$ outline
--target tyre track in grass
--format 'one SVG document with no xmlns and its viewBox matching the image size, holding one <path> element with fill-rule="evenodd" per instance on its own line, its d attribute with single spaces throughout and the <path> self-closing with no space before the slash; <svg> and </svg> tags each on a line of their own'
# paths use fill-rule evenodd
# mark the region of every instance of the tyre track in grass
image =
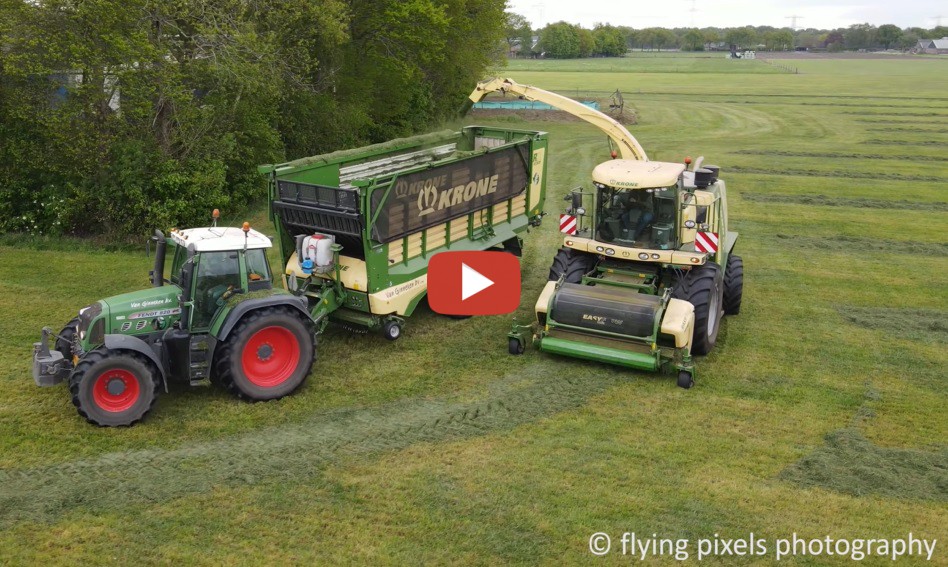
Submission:
<svg viewBox="0 0 948 567">
<path fill-rule="evenodd" d="M 426 442 L 445 442 L 502 431 L 587 404 L 588 399 L 625 380 L 623 372 L 585 373 L 583 379 L 567 376 L 571 369 L 541 359 L 518 373 L 501 378 L 489 385 L 487 396 L 472 401 L 414 398 L 379 407 L 342 410 L 319 414 L 304 422 L 265 429 L 222 440 L 192 443 L 173 449 L 150 449 L 111 453 L 100 456 L 46 467 L 0 471 L 0 528 L 24 521 L 50 523 L 75 509 L 97 511 L 146 505 L 210 491 L 217 487 L 317 478 L 326 465 L 346 457 L 365 457 Z"/>
</svg>

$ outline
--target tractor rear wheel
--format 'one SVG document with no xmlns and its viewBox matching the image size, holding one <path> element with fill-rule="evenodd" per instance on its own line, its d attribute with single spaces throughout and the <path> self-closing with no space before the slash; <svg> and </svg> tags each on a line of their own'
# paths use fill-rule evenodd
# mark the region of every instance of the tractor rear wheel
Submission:
<svg viewBox="0 0 948 567">
<path fill-rule="evenodd" d="M 740 313 L 742 297 L 743 277 L 743 263 L 741 257 L 730 253 L 726 266 L 724 277 L 724 287 L 723 306 L 725 315 L 736 315 Z"/>
<path fill-rule="evenodd" d="M 59 333 L 54 348 L 58 351 L 63 354 L 64 360 L 71 366 L 73 362 L 73 345 L 74 339 L 77 333 L 80 318 L 76 317 L 69 321 Z"/>
<path fill-rule="evenodd" d="M 279 399 L 293 392 L 305 381 L 314 360 L 315 348 L 312 334 L 308 326 L 299 315 L 286 309 L 272 307 L 259 309 L 242 318 L 233 329 L 216 354 L 214 370 L 220 383 L 229 391 L 239 397 L 254 401 Z"/>
<path fill-rule="evenodd" d="M 574 250 L 566 247 L 561 247 L 557 252 L 553 260 L 549 274 L 549 281 L 557 281 L 565 274 L 565 283 L 581 283 L 583 276 L 591 272 L 595 267 L 597 260 L 595 256 L 591 254 Z"/>
<path fill-rule="evenodd" d="M 130 426 L 143 418 L 153 406 L 158 396 L 160 377 L 152 362 L 141 354 L 125 350 L 112 350 L 101 347 L 90 352 L 79 361 L 69 379 L 69 386 L 73 402 L 79 413 L 91 423 L 101 426 Z"/>
<path fill-rule="evenodd" d="M 712 262 L 703 266 L 691 270 L 679 281 L 673 291 L 673 297 L 690 302 L 694 307 L 695 320 L 691 354 L 706 355 L 713 349 L 718 333 L 721 318 L 723 287 L 723 278 L 720 267 Z"/>
</svg>

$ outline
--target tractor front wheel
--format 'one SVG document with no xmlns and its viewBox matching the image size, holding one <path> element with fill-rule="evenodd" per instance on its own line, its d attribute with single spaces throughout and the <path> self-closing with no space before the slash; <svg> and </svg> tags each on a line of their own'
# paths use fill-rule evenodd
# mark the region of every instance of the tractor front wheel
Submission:
<svg viewBox="0 0 948 567">
<path fill-rule="evenodd" d="M 549 281 L 558 281 L 561 276 L 565 276 L 564 283 L 581 283 L 583 276 L 592 272 L 596 265 L 598 259 L 594 255 L 564 247 L 562 247 L 557 252 L 553 260 L 549 274 Z"/>
<path fill-rule="evenodd" d="M 718 333 L 722 311 L 723 279 L 720 267 L 716 264 L 710 263 L 703 266 L 692 269 L 678 282 L 673 292 L 673 297 L 690 302 L 694 307 L 695 320 L 691 353 L 698 355 L 707 355 L 714 347 Z"/>
<path fill-rule="evenodd" d="M 255 401 L 279 399 L 293 392 L 305 381 L 314 360 L 315 350 L 313 337 L 307 325 L 302 318 L 289 310 L 278 308 L 264 308 L 253 312 L 241 319 L 221 346 L 215 357 L 215 367 L 216 379 L 228 390 L 239 397 Z"/>
<path fill-rule="evenodd" d="M 64 360 L 71 366 L 73 362 L 73 345 L 74 339 L 77 333 L 80 318 L 76 317 L 69 321 L 59 333 L 55 343 L 55 349 L 63 354 Z"/>
<path fill-rule="evenodd" d="M 143 418 L 153 406 L 157 398 L 159 389 L 159 375 L 152 362 L 142 355 L 131 351 L 117 351 L 101 347 L 83 356 L 69 378 L 69 384 L 72 400 L 79 413 L 91 423 L 101 426 L 130 426 Z"/>
</svg>

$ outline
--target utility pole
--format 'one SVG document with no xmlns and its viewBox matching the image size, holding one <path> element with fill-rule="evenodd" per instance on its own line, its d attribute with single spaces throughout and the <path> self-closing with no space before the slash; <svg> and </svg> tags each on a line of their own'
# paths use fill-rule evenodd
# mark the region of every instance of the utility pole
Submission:
<svg viewBox="0 0 948 567">
<path fill-rule="evenodd" d="M 696 0 L 691 0 L 691 10 L 690 8 L 691 16 L 691 27 L 694 28 L 695 26 L 695 15 L 697 11 L 696 4 Z"/>
<path fill-rule="evenodd" d="M 791 19 L 791 29 L 792 31 L 796 31 L 798 26 L 797 27 L 797 23 L 798 19 L 802 19 L 805 17 L 796 15 L 793 15 L 785 17 L 785 19 Z"/>
</svg>

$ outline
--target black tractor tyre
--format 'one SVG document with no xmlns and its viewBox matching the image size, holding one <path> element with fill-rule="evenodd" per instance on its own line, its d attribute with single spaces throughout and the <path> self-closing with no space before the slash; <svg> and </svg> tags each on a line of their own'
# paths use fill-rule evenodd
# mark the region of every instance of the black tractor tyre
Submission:
<svg viewBox="0 0 948 567">
<path fill-rule="evenodd" d="M 694 307 L 695 319 L 691 353 L 697 355 L 706 355 L 713 349 L 718 333 L 721 317 L 723 286 L 723 275 L 720 268 L 717 264 L 710 263 L 691 270 L 678 282 L 673 291 L 672 297 L 690 302 Z"/>
<path fill-rule="evenodd" d="M 742 297 L 743 277 L 743 263 L 741 257 L 730 253 L 725 269 L 724 280 L 723 308 L 726 315 L 736 315 L 740 313 Z"/>
<path fill-rule="evenodd" d="M 54 346 L 55 350 L 63 354 L 64 359 L 71 367 L 73 359 L 73 343 L 78 330 L 79 318 L 77 317 L 69 321 L 59 333 Z"/>
<path fill-rule="evenodd" d="M 160 387 L 160 374 L 151 361 L 141 354 L 126 350 L 113 350 L 101 347 L 86 354 L 77 364 L 69 379 L 69 387 L 73 404 L 77 407 L 78 413 L 91 423 L 100 426 L 130 426 L 142 419 L 153 407 L 157 399 Z"/>
<path fill-rule="evenodd" d="M 677 384 L 678 386 L 684 389 L 690 389 L 694 384 L 693 374 L 688 371 L 683 370 L 678 373 Z"/>
<path fill-rule="evenodd" d="M 288 309 L 277 307 L 269 307 L 256 310 L 242 317 L 215 354 L 214 370 L 217 380 L 226 390 L 243 399 L 261 401 L 278 399 L 290 394 L 302 385 L 309 373 L 315 357 L 315 343 L 309 324 L 298 314 Z"/>
<path fill-rule="evenodd" d="M 581 283 L 583 276 L 591 272 L 595 267 L 598 259 L 594 255 L 564 247 L 561 247 L 557 252 L 553 260 L 549 274 L 549 281 L 557 281 L 565 274 L 565 283 Z"/>
</svg>

